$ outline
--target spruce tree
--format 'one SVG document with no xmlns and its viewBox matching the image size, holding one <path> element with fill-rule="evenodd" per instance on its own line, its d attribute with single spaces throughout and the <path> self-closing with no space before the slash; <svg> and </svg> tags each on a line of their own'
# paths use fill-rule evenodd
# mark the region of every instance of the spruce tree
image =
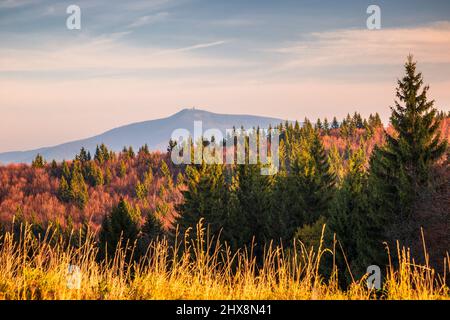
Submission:
<svg viewBox="0 0 450 320">
<path fill-rule="evenodd" d="M 325 135 L 329 135 L 330 131 L 330 126 L 327 118 L 325 118 L 323 124 L 323 128 Z"/>
<path fill-rule="evenodd" d="M 72 199 L 70 189 L 67 181 L 65 177 L 63 175 L 62 178 L 61 177 L 58 193 L 58 195 L 61 200 L 65 202 L 69 202 Z"/>
<path fill-rule="evenodd" d="M 391 124 L 396 133 L 392 135 L 386 134 L 386 144 L 381 148 L 376 150 L 377 154 L 373 158 L 377 163 L 373 166 L 372 174 L 383 191 L 383 201 L 388 214 L 403 220 L 411 218 L 413 202 L 418 199 L 423 188 L 430 185 L 430 174 L 432 165 L 444 155 L 447 145 L 446 141 L 440 141 L 439 127 L 440 123 L 436 116 L 437 111 L 434 107 L 434 100 L 428 100 L 427 95 L 430 86 L 424 86 L 422 75 L 416 71 L 416 62 L 413 61 L 413 57 L 409 56 L 405 66 L 405 76 L 398 81 L 397 96 L 398 100 L 391 109 L 392 113 L 390 119 Z"/>
<path fill-rule="evenodd" d="M 44 168 L 46 162 L 41 154 L 37 154 L 35 158 L 32 162 L 32 167 L 35 168 Z"/>
<path fill-rule="evenodd" d="M 74 202 L 78 208 L 83 210 L 88 201 L 88 191 L 82 172 L 81 164 L 78 160 L 74 160 L 73 166 L 71 175 L 70 184 L 69 183 L 70 189 L 71 197 Z"/>
<path fill-rule="evenodd" d="M 294 215 L 298 215 L 298 225 L 294 226 L 296 228 L 305 223 L 310 224 L 314 223 L 320 216 L 327 216 L 329 202 L 333 195 L 334 187 L 336 178 L 331 169 L 323 146 L 320 137 L 317 133 L 313 133 L 312 135 L 308 134 L 299 147 L 292 161 L 291 169 L 292 175 L 291 182 L 293 186 L 294 193 L 298 200 L 293 202 Z"/>
<path fill-rule="evenodd" d="M 366 169 L 366 165 L 367 159 L 362 146 L 351 155 L 349 162 L 349 168 L 344 180 L 342 186 L 337 193 L 330 211 L 329 226 L 329 234 L 336 234 L 336 239 L 340 244 L 336 253 L 336 261 L 338 268 L 341 272 L 341 284 L 348 284 L 351 280 L 351 276 L 347 271 L 347 262 L 354 276 L 360 278 L 368 265 L 364 266 L 361 262 L 366 260 L 361 256 L 366 251 L 364 247 L 370 242 L 368 229 L 366 230 L 368 215 L 370 211 L 368 199 L 368 179 Z M 341 246 L 344 251 L 341 251 Z"/>
<path fill-rule="evenodd" d="M 360 255 L 365 258 L 364 264 L 382 261 L 381 255 L 384 241 L 391 246 L 395 246 L 395 241 L 399 240 L 403 245 L 409 246 L 417 237 L 419 233 L 419 221 L 414 215 L 415 204 L 420 201 L 422 193 L 433 186 L 431 177 L 432 167 L 444 154 L 448 144 L 439 140 L 439 121 L 436 117 L 436 110 L 433 106 L 435 101 L 428 100 L 427 95 L 429 87 L 423 85 L 422 74 L 416 71 L 416 63 L 410 55 L 405 65 L 405 76 L 398 81 L 397 96 L 398 100 L 391 109 L 392 113 L 390 120 L 395 133 L 391 135 L 386 133 L 386 142 L 383 146 L 375 148 L 371 155 L 370 166 L 369 185 L 370 189 L 369 196 L 370 208 L 369 215 L 366 220 L 366 228 L 367 238 L 371 240 L 365 244 L 364 253 Z"/>
<path fill-rule="evenodd" d="M 165 235 L 163 227 L 161 221 L 155 216 L 155 212 L 148 212 L 146 216 L 145 221 L 141 228 L 138 240 L 138 254 L 141 256 L 145 255 L 148 252 L 150 244 L 154 241 L 161 238 Z"/>
<path fill-rule="evenodd" d="M 111 213 L 106 216 L 103 220 L 99 236 L 99 240 L 100 258 L 105 258 L 107 254 L 110 260 L 114 255 L 118 246 L 119 246 L 129 252 L 129 250 L 137 239 L 139 232 L 138 223 L 140 216 L 140 212 L 138 208 L 133 208 L 127 201 L 122 198 L 119 202 L 117 206 L 112 209 Z"/>
<path fill-rule="evenodd" d="M 337 129 L 339 128 L 339 124 L 336 117 L 333 117 L 332 123 L 331 126 L 332 129 Z"/>
<path fill-rule="evenodd" d="M 204 219 L 212 234 L 216 234 L 222 229 L 226 215 L 228 202 L 227 197 L 227 187 L 225 183 L 224 174 L 223 170 L 225 166 L 217 164 L 211 165 L 202 164 L 198 167 L 194 165 L 189 165 L 186 170 L 187 184 L 187 190 L 183 191 L 184 201 L 176 207 L 180 216 L 177 218 L 176 223 L 179 227 L 180 234 L 183 235 L 190 227 L 192 230 L 191 235 L 195 239 L 195 228 L 200 219 Z"/>
</svg>

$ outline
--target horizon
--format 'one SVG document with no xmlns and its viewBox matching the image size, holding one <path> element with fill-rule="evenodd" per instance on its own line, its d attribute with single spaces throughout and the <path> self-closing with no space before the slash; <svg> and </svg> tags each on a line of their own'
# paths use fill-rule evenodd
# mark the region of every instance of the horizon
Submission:
<svg viewBox="0 0 450 320">
<path fill-rule="evenodd" d="M 403 65 L 408 54 L 412 53 L 418 62 L 418 69 L 423 72 L 426 84 L 431 84 L 430 98 L 436 99 L 436 108 L 446 111 L 450 109 L 450 37 L 450 4 L 445 1 L 379 1 L 381 16 L 381 30 L 369 30 L 366 25 L 368 1 L 355 1 L 310 3 L 306 1 L 285 1 L 275 4 L 268 1 L 232 1 L 221 3 L 187 0 L 132 1 L 124 5 L 118 2 L 80 0 L 75 2 L 81 9 L 81 30 L 69 30 L 66 25 L 68 1 L 41 0 L 33 2 L 26 0 L 0 0 L 0 104 L 2 111 L 0 134 L 0 153 L 35 149 L 90 137 L 128 124 L 166 117 L 179 111 L 181 106 L 192 105 L 211 112 L 225 114 L 244 114 L 294 120 L 336 117 L 341 120 L 348 113 L 359 112 L 364 116 L 378 112 L 384 123 L 388 124 L 389 108 L 394 104 L 396 80 L 403 75 Z"/>
<path fill-rule="evenodd" d="M 35 148 L 19 150 L 3 151 L 0 150 L 0 154 L 27 152 L 32 151 L 43 149 L 56 147 L 60 145 L 88 139 L 98 136 L 100 136 L 111 131 L 133 125 L 141 124 L 153 121 L 165 120 L 183 112 L 184 111 L 198 111 L 206 113 L 211 114 L 222 116 L 246 116 L 258 118 L 272 118 L 278 121 L 282 122 L 287 121 L 291 122 L 298 121 L 299 123 L 303 123 L 298 119 L 285 119 L 274 117 L 267 116 L 263 115 L 241 114 L 237 113 L 227 113 L 213 112 L 202 108 L 192 107 L 183 107 L 178 111 L 161 118 L 151 119 L 136 122 L 128 123 L 115 127 L 109 129 L 105 131 L 99 132 L 91 136 L 77 138 L 73 140 L 67 141 L 53 145 L 49 145 L 39 146 Z"/>
</svg>

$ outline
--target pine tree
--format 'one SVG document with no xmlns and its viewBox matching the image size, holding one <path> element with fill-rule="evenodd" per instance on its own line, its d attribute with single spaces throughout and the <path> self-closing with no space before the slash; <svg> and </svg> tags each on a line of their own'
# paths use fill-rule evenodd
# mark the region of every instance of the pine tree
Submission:
<svg viewBox="0 0 450 320">
<path fill-rule="evenodd" d="M 184 200 L 176 209 L 180 215 L 175 222 L 179 227 L 180 234 L 184 235 L 185 231 L 192 227 L 191 235 L 195 238 L 195 228 L 200 219 L 204 219 L 212 234 L 217 234 L 223 226 L 227 209 L 227 195 L 223 169 L 223 165 L 209 165 L 203 164 L 198 167 L 190 165 L 186 168 L 187 186 L 187 190 L 183 191 Z"/>
<path fill-rule="evenodd" d="M 89 162 L 89 163 L 86 167 L 86 174 L 87 180 L 91 186 L 95 187 L 96 186 L 100 186 L 104 184 L 104 176 L 102 171 L 100 167 L 94 162 Z"/>
<path fill-rule="evenodd" d="M 154 212 L 149 212 L 146 216 L 144 224 L 142 226 L 138 241 L 138 252 L 141 257 L 146 254 L 152 241 L 159 239 L 165 235 L 163 227 L 159 219 L 156 217 Z"/>
<path fill-rule="evenodd" d="M 336 145 L 334 144 L 333 144 L 330 149 L 328 155 L 329 162 L 330 166 L 330 171 L 334 174 L 336 178 L 336 181 L 339 185 L 341 181 L 342 182 L 344 176 L 344 172 L 343 159 Z"/>
<path fill-rule="evenodd" d="M 139 149 L 138 154 L 141 155 L 149 155 L 150 153 L 149 148 L 147 143 Z"/>
<path fill-rule="evenodd" d="M 37 154 L 35 158 L 32 162 L 32 167 L 36 169 L 37 168 L 44 168 L 44 167 L 46 164 L 46 162 L 41 154 Z"/>
<path fill-rule="evenodd" d="M 316 123 L 315 125 L 315 129 L 318 130 L 322 130 L 323 126 L 320 118 L 318 118 Z"/>
<path fill-rule="evenodd" d="M 300 199 L 293 203 L 292 207 L 299 220 L 297 222 L 295 229 L 303 224 L 312 224 L 321 216 L 327 216 L 329 202 L 333 194 L 335 181 L 336 178 L 332 172 L 324 149 L 319 135 L 315 133 L 308 137 L 298 149 L 292 162 L 291 169 L 292 175 L 291 182 L 293 186 L 295 196 Z"/>
<path fill-rule="evenodd" d="M 419 231 L 418 221 L 414 215 L 414 206 L 420 199 L 421 193 L 432 186 L 432 182 L 430 174 L 432 167 L 445 152 L 447 142 L 439 142 L 439 122 L 436 118 L 436 110 L 433 106 L 434 102 L 427 99 L 428 86 L 423 86 L 422 74 L 416 72 L 416 64 L 410 55 L 405 65 L 406 75 L 398 81 L 397 96 L 398 100 L 391 109 L 391 124 L 395 131 L 394 135 L 386 134 L 386 142 L 383 146 L 375 148 L 371 156 L 370 164 L 369 187 L 370 215 L 366 221 L 367 239 L 371 239 L 364 248 L 365 252 L 361 256 L 365 258 L 365 263 L 373 264 L 381 259 L 382 243 L 385 242 L 394 247 L 396 239 L 407 246 L 416 238 Z"/>
<path fill-rule="evenodd" d="M 398 81 L 397 96 L 398 100 L 391 109 L 392 113 L 390 119 L 392 127 L 397 131 L 395 135 L 386 134 L 386 143 L 381 149 L 377 149 L 378 154 L 374 157 L 375 164 L 372 173 L 384 189 L 386 208 L 390 215 L 398 217 L 402 220 L 410 218 L 414 201 L 418 199 L 421 191 L 430 184 L 430 174 L 432 165 L 443 156 L 447 147 L 447 142 L 440 142 L 439 121 L 436 117 L 437 110 L 433 107 L 434 101 L 428 100 L 427 95 L 429 87 L 423 85 L 422 74 L 416 72 L 416 63 L 410 55 L 405 65 L 406 75 Z"/>
<path fill-rule="evenodd" d="M 329 135 L 330 131 L 330 126 L 328 121 L 327 118 L 325 118 L 323 124 L 323 128 L 325 135 Z"/>
<path fill-rule="evenodd" d="M 331 126 L 332 129 L 337 129 L 339 128 L 339 124 L 336 118 L 337 117 L 333 117 L 332 123 Z"/>
<path fill-rule="evenodd" d="M 68 202 L 72 200 L 70 189 L 66 179 L 64 176 L 62 176 L 59 187 L 58 194 L 60 199 L 65 202 Z"/>
<path fill-rule="evenodd" d="M 109 185 L 111 183 L 112 179 L 112 175 L 111 171 L 109 167 L 106 167 L 104 177 L 104 183 L 105 185 Z"/>
<path fill-rule="evenodd" d="M 66 161 L 63 160 L 62 167 L 62 177 L 63 177 L 67 180 L 65 181 L 70 181 L 71 176 L 70 169 Z"/>
<path fill-rule="evenodd" d="M 78 208 L 83 209 L 88 201 L 88 191 L 82 172 L 81 163 L 76 159 L 73 164 L 70 182 L 69 187 L 70 185 L 70 190 L 72 201 L 74 201 Z"/>
<path fill-rule="evenodd" d="M 58 177 L 59 175 L 59 170 L 58 165 L 56 161 L 57 160 L 52 160 L 51 165 L 51 171 L 50 171 L 52 176 L 54 177 Z"/>
<path fill-rule="evenodd" d="M 91 160 L 91 156 L 89 152 L 88 153 L 84 147 L 82 147 L 79 154 L 75 156 L 75 160 L 78 160 L 82 162 L 80 163 L 84 163 L 83 164 Z"/>
<path fill-rule="evenodd" d="M 106 146 L 103 143 L 99 146 L 97 145 L 95 154 L 94 159 L 100 164 L 102 164 L 110 160 L 112 155 L 111 154 Z"/>
<path fill-rule="evenodd" d="M 370 211 L 368 199 L 368 181 L 366 169 L 366 163 L 367 161 L 363 146 L 352 154 L 349 160 L 349 169 L 342 186 L 337 193 L 332 206 L 329 221 L 329 228 L 330 232 L 336 234 L 336 239 L 340 244 L 336 253 L 336 261 L 338 268 L 345 276 L 341 278 L 342 283 L 347 284 L 351 282 L 351 276 L 347 271 L 347 263 L 349 263 L 353 276 L 360 278 L 368 265 L 361 264 L 366 259 L 361 255 L 366 251 L 364 247 L 370 240 L 368 238 L 370 234 L 366 229 L 368 217 Z M 346 251 L 343 253 L 340 248 Z M 345 259 L 343 255 L 345 252 Z"/>
<path fill-rule="evenodd" d="M 230 233 L 226 237 L 231 238 L 232 243 L 237 247 L 250 246 L 253 238 L 257 247 L 254 249 L 257 255 L 262 253 L 263 246 L 268 243 L 273 239 L 277 240 L 278 230 L 274 227 L 276 220 L 270 207 L 271 203 L 271 191 L 275 182 L 273 176 L 269 176 L 261 175 L 261 164 L 254 164 L 238 165 L 235 173 L 233 191 L 233 201 L 229 215 L 229 227 L 223 231 Z"/>
<path fill-rule="evenodd" d="M 169 168 L 164 160 L 163 159 L 161 165 L 160 169 L 163 177 L 165 178 L 166 184 L 169 190 L 172 190 L 173 188 L 173 180 L 172 175 Z"/>
<path fill-rule="evenodd" d="M 125 162 L 122 160 L 121 159 L 119 166 L 119 172 L 118 174 L 120 178 L 124 178 L 126 176 L 127 172 L 127 168 Z"/>
<path fill-rule="evenodd" d="M 140 212 L 138 208 L 133 208 L 126 200 L 121 199 L 117 206 L 112 209 L 111 213 L 104 218 L 99 235 L 100 258 L 104 258 L 108 256 L 110 260 L 114 255 L 119 244 L 122 249 L 126 249 L 129 254 L 129 250 L 137 239 L 139 231 L 138 224 L 140 216 Z"/>
<path fill-rule="evenodd" d="M 145 200 L 148 194 L 148 190 L 145 184 L 138 181 L 136 185 L 135 190 L 136 197 L 140 200 Z"/>
<path fill-rule="evenodd" d="M 180 172 L 179 172 L 176 179 L 176 184 L 179 189 L 182 185 L 183 187 L 184 181 L 184 177 L 182 173 Z"/>
<path fill-rule="evenodd" d="M 127 149 L 127 154 L 130 159 L 134 159 L 135 155 L 135 153 L 132 146 L 129 146 L 128 151 Z"/>
</svg>

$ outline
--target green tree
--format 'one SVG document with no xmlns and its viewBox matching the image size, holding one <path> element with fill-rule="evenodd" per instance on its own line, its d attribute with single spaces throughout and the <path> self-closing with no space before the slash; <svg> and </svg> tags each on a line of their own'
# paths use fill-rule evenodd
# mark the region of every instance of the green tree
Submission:
<svg viewBox="0 0 450 320">
<path fill-rule="evenodd" d="M 83 209 L 88 201 L 88 190 L 82 172 L 81 163 L 76 159 L 73 164 L 72 172 L 71 176 L 70 185 L 70 189 L 71 197 L 74 202 L 78 208 Z"/>
<path fill-rule="evenodd" d="M 352 275 L 358 278 L 362 276 L 367 266 L 362 263 L 367 260 L 362 256 L 366 251 L 365 247 L 371 241 L 370 234 L 366 228 L 371 223 L 370 218 L 370 210 L 368 198 L 368 176 L 366 170 L 367 159 L 362 146 L 351 155 L 349 162 L 349 168 L 344 180 L 342 186 L 337 193 L 330 211 L 329 226 L 330 232 L 336 234 L 336 240 L 340 242 L 337 248 L 335 260 L 338 268 L 344 275 L 341 279 L 341 284 L 349 284 L 352 279 L 348 271 L 347 262 L 351 268 Z"/>
<path fill-rule="evenodd" d="M 321 141 L 320 137 L 316 132 L 311 135 L 307 135 L 294 156 L 292 163 L 291 170 L 292 174 L 291 183 L 293 183 L 293 189 L 298 191 L 294 193 L 301 201 L 293 201 L 293 209 L 297 210 L 297 214 L 300 219 L 295 227 L 296 228 L 305 223 L 312 224 L 321 216 L 327 217 L 328 209 L 330 201 L 333 196 L 335 182 L 336 178 L 330 167 L 329 161 Z"/>
<path fill-rule="evenodd" d="M 71 201 L 72 198 L 71 195 L 70 189 L 66 179 L 63 175 L 62 178 L 61 177 L 58 193 L 59 197 L 62 201 L 67 202 Z"/>
<path fill-rule="evenodd" d="M 427 95 L 430 86 L 424 86 L 422 74 L 416 71 L 416 62 L 413 61 L 413 57 L 409 56 L 405 66 L 405 76 L 398 81 L 397 94 L 398 101 L 395 102 L 395 106 L 391 108 L 392 113 L 390 118 L 391 124 L 396 133 L 392 135 L 386 134 L 386 144 L 381 148 L 375 150 L 374 163 L 372 173 L 383 196 L 384 209 L 390 215 L 403 221 L 411 218 L 413 204 L 419 197 L 424 188 L 430 186 L 430 176 L 431 168 L 444 154 L 447 147 L 446 141 L 441 142 L 439 130 L 440 122 L 436 116 L 437 111 L 434 107 L 434 100 L 428 100 Z"/>
<path fill-rule="evenodd" d="M 138 181 L 135 187 L 135 191 L 136 197 L 140 200 L 145 200 L 148 194 L 148 190 L 145 184 Z"/>
<path fill-rule="evenodd" d="M 339 128 L 339 124 L 336 118 L 337 117 L 333 117 L 332 123 L 331 126 L 332 129 L 337 129 Z"/>
<path fill-rule="evenodd" d="M 145 255 L 148 251 L 151 242 L 156 240 L 159 238 L 164 237 L 165 233 L 162 225 L 159 219 L 156 217 L 154 212 L 149 212 L 146 216 L 144 224 L 142 226 L 140 234 L 138 240 L 138 252 L 140 256 Z"/>
<path fill-rule="evenodd" d="M 227 193 L 224 178 L 223 165 L 209 165 L 203 164 L 198 167 L 191 165 L 187 166 L 186 170 L 187 182 L 187 190 L 183 191 L 184 201 L 176 207 L 180 215 L 175 222 L 179 227 L 180 234 L 183 235 L 186 230 L 192 228 L 192 234 L 195 239 L 195 227 L 201 218 L 205 219 L 205 223 L 209 226 L 211 233 L 216 234 L 223 226 L 227 211 Z"/>
<path fill-rule="evenodd" d="M 70 169 L 66 161 L 63 160 L 62 167 L 62 177 L 63 177 L 67 180 L 65 181 L 70 181 L 71 175 Z"/>
<path fill-rule="evenodd" d="M 138 208 L 133 208 L 126 200 L 121 199 L 116 207 L 112 209 L 111 213 L 106 216 L 103 220 L 99 236 L 100 258 L 104 258 L 107 256 L 111 259 L 114 255 L 118 246 L 125 250 L 129 254 L 131 249 L 138 237 L 139 232 L 138 223 L 140 216 L 140 212 Z"/>
<path fill-rule="evenodd" d="M 99 164 L 103 164 L 105 162 L 110 160 L 111 158 L 111 154 L 106 146 L 103 143 L 99 146 L 97 145 L 95 154 L 94 158 Z"/>
<path fill-rule="evenodd" d="M 160 169 L 163 177 L 165 178 L 166 184 L 169 190 L 172 190 L 173 188 L 173 180 L 172 175 L 169 168 L 164 160 L 163 159 L 161 165 Z"/>
<path fill-rule="evenodd" d="M 41 154 L 37 154 L 35 158 L 32 162 L 32 167 L 35 168 L 44 168 L 46 162 Z"/>
<path fill-rule="evenodd" d="M 325 135 L 329 135 L 330 131 L 330 125 L 327 118 L 325 118 L 323 123 L 323 127 L 324 133 Z"/>
<path fill-rule="evenodd" d="M 122 160 L 121 159 L 119 166 L 119 172 L 118 174 L 120 178 L 124 178 L 126 176 L 127 172 L 127 167 L 124 161 Z"/>
<path fill-rule="evenodd" d="M 94 187 L 96 186 L 100 186 L 104 184 L 104 177 L 102 169 L 94 162 L 89 162 L 89 163 L 86 168 L 86 172 L 87 180 L 90 185 Z"/>
<path fill-rule="evenodd" d="M 84 163 L 83 164 L 90 161 L 91 160 L 91 156 L 90 152 L 89 152 L 83 147 L 82 147 L 79 154 L 77 156 L 76 154 L 75 160 L 78 160 L 82 162 L 80 163 Z"/>
</svg>

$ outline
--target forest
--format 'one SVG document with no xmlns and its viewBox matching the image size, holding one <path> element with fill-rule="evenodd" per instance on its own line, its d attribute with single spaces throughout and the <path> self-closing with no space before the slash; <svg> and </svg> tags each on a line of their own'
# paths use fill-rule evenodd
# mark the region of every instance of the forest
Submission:
<svg viewBox="0 0 450 320">
<path fill-rule="evenodd" d="M 328 248 L 335 254 L 324 255 L 318 271 L 325 280 L 331 277 L 335 268 L 341 271 L 338 283 L 341 288 L 346 288 L 365 275 L 368 265 L 379 265 L 384 271 L 389 263 L 386 248 L 396 251 L 397 243 L 408 248 L 417 263 L 432 266 L 441 276 L 449 272 L 450 224 L 450 172 L 449 168 L 450 112 L 438 110 L 427 94 L 428 90 L 414 60 L 410 56 L 405 65 L 405 73 L 399 80 L 389 123 L 383 124 L 378 113 L 371 114 L 366 118 L 355 112 L 340 120 L 335 117 L 274 124 L 281 134 L 279 147 L 280 167 L 278 174 L 267 176 L 260 174 L 261 164 L 206 164 L 176 165 L 171 162 L 170 153 L 175 144 L 169 140 L 167 153 L 153 152 L 144 144 L 138 151 L 126 146 L 117 154 L 101 144 L 92 155 L 83 148 L 75 158 L 59 163 L 37 155 L 32 164 L 14 164 L 0 167 L 0 249 L 10 234 L 18 239 L 27 227 L 35 239 L 46 239 L 49 229 L 68 246 L 76 248 L 89 237 L 98 250 L 95 259 L 99 262 L 115 255 L 117 248 L 123 248 L 128 262 L 141 261 L 155 241 L 166 241 L 172 247 L 181 237 L 197 239 L 206 231 L 210 239 L 220 239 L 231 252 L 251 250 L 257 266 L 264 266 L 268 248 L 281 247 L 288 253 L 295 251 L 299 242 L 307 251 Z M 200 221 L 205 229 L 197 228 Z M 210 251 L 216 249 L 205 244 Z"/>
</svg>

